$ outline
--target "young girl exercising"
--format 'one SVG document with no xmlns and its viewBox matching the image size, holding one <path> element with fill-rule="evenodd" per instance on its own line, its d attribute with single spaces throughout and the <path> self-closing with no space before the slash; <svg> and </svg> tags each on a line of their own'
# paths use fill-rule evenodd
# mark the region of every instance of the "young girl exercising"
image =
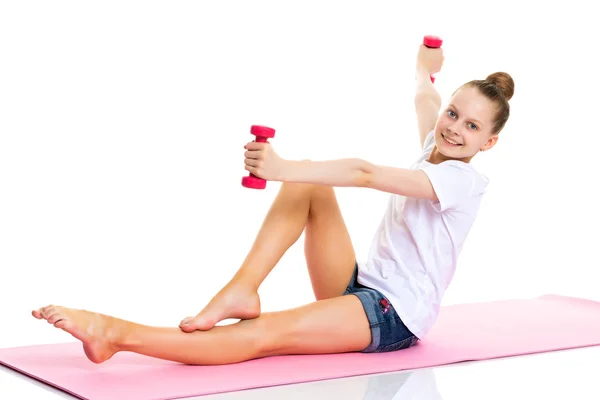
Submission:
<svg viewBox="0 0 600 400">
<path fill-rule="evenodd" d="M 484 79 L 467 82 L 454 92 L 447 107 L 440 114 L 441 98 L 429 78 L 442 67 L 444 57 L 441 48 L 431 49 L 421 45 L 417 57 L 417 83 L 415 103 L 422 153 L 410 169 L 381 166 L 356 158 L 327 161 L 293 161 L 280 158 L 270 143 L 250 142 L 245 147 L 245 169 L 258 177 L 283 183 L 243 264 L 228 284 L 221 289 L 198 315 L 182 320 L 179 327 L 167 328 L 152 327 L 93 312 L 50 305 L 32 312 L 34 316 L 66 331 L 82 342 L 85 353 L 93 363 L 104 362 L 121 350 L 187 364 L 204 365 L 224 364 L 277 355 L 353 352 L 386 352 L 408 348 L 424 338 L 435 323 L 443 296 L 453 276 L 462 247 L 477 214 L 488 180 L 471 166 L 470 161 L 478 152 L 492 149 L 509 116 L 509 101 L 515 89 L 511 76 L 500 71 Z M 291 310 L 261 313 L 258 288 L 289 247 L 297 241 L 303 231 L 305 235 L 305 256 L 316 301 Z M 365 261 L 357 260 L 332 187 L 367 187 L 390 193 L 390 199 Z M 222 326 L 215 324 L 227 318 L 241 319 L 238 323 Z"/>
</svg>

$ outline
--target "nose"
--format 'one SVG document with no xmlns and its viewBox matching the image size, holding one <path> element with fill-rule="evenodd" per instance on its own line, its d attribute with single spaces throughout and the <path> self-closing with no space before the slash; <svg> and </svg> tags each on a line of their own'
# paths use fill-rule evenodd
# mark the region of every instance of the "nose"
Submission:
<svg viewBox="0 0 600 400">
<path fill-rule="evenodd" d="M 459 131 L 458 127 L 459 121 L 454 121 L 454 122 L 449 125 L 448 124 L 447 130 L 454 135 L 458 136 L 459 135 Z"/>
</svg>

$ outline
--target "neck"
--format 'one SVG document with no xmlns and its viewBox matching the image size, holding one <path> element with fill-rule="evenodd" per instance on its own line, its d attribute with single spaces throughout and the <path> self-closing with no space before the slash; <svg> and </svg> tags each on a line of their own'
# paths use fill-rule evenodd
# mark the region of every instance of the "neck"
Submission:
<svg viewBox="0 0 600 400">
<path fill-rule="evenodd" d="M 473 157 L 473 156 L 462 158 L 454 158 L 443 155 L 438 149 L 435 145 L 427 161 L 433 164 L 437 164 L 441 163 L 445 161 L 452 160 L 463 161 L 461 162 L 469 163 Z"/>
</svg>

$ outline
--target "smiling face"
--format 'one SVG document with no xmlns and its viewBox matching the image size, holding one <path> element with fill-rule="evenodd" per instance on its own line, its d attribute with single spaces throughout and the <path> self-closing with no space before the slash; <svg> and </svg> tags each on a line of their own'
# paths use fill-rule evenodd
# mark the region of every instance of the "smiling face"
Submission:
<svg viewBox="0 0 600 400">
<path fill-rule="evenodd" d="M 432 151 L 429 161 L 436 164 L 446 160 L 453 159 L 468 162 L 481 150 L 488 150 L 494 146 L 498 138 L 498 134 L 491 134 L 494 126 L 494 118 L 496 110 L 493 102 L 480 93 L 477 88 L 468 86 L 460 89 L 453 95 L 447 107 L 440 115 L 437 120 L 434 133 L 436 148 Z"/>
</svg>

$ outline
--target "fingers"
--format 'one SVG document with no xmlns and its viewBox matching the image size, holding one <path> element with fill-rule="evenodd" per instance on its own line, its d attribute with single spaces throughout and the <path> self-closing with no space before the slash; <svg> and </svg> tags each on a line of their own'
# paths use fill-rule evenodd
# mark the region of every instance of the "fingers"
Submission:
<svg viewBox="0 0 600 400">
<path fill-rule="evenodd" d="M 247 150 L 244 155 L 245 155 L 244 167 L 247 172 L 248 170 L 251 174 L 258 175 L 260 170 L 263 166 L 267 157 L 269 157 L 268 153 L 266 153 L 270 150 L 266 147 L 271 144 L 267 142 L 254 142 L 254 141 L 246 144 L 244 147 Z"/>
<path fill-rule="evenodd" d="M 246 165 L 244 168 L 247 171 L 256 176 L 257 176 L 261 175 L 257 167 L 254 167 Z"/>
<path fill-rule="evenodd" d="M 250 171 L 249 167 L 252 168 L 251 172 L 255 170 L 254 169 L 259 168 L 262 166 L 264 154 L 260 151 L 250 151 L 250 150 L 245 152 L 245 157 L 246 157 L 244 162 L 245 164 L 246 170 Z"/>
<path fill-rule="evenodd" d="M 254 167 L 256 168 L 261 166 L 262 161 L 260 160 L 254 159 L 250 159 L 246 158 L 244 162 L 246 166 Z"/>
<path fill-rule="evenodd" d="M 259 142 L 251 141 L 253 142 L 248 142 L 244 147 L 245 149 L 250 150 L 264 150 L 267 146 L 271 146 L 269 142 Z"/>
<path fill-rule="evenodd" d="M 262 152 L 257 150 L 251 151 L 250 150 L 245 152 L 245 157 L 249 159 L 257 159 L 261 158 L 263 153 Z"/>
</svg>

